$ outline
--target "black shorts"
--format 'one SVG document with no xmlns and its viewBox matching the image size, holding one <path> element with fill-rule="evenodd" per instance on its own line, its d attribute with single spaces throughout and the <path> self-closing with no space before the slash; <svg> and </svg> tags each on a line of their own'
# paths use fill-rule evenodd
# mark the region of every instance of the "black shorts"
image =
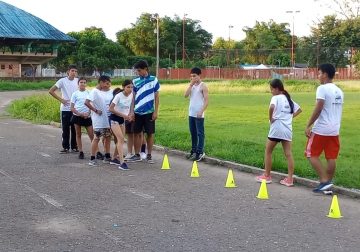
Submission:
<svg viewBox="0 0 360 252">
<path fill-rule="evenodd" d="M 134 133 L 134 129 L 135 123 L 134 121 L 128 122 L 130 121 L 125 121 L 125 133 L 128 134 L 132 134 Z"/>
<path fill-rule="evenodd" d="M 74 124 L 81 126 L 87 127 L 92 126 L 92 121 L 90 117 L 85 119 L 85 118 L 75 115 L 72 115 L 71 119 L 71 123 Z"/>
<path fill-rule="evenodd" d="M 124 124 L 124 118 L 113 114 L 112 113 L 109 117 L 110 126 L 113 124 L 112 121 L 120 125 Z"/>
<path fill-rule="evenodd" d="M 276 138 L 274 138 L 268 137 L 269 140 L 275 142 L 280 142 L 285 141 L 287 140 Z"/>
<path fill-rule="evenodd" d="M 136 114 L 135 115 L 135 120 L 134 129 L 134 133 L 140 133 L 144 131 L 145 133 L 150 134 L 154 134 L 155 132 L 155 121 L 152 121 L 152 113 L 149 114 L 142 115 Z"/>
</svg>

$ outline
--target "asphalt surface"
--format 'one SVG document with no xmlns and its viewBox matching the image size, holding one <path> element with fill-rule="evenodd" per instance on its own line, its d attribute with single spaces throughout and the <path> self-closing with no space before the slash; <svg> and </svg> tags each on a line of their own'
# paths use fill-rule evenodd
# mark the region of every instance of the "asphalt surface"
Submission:
<svg viewBox="0 0 360 252">
<path fill-rule="evenodd" d="M 80 161 L 74 153 L 59 155 L 61 130 L 50 126 L 35 125 L 20 120 L 12 119 L 3 112 L 4 105 L 14 98 L 22 96 L 31 92 L 6 92 L 0 94 L 0 214 L 0 251 L 359 251 L 360 209 L 360 200 L 338 195 L 343 219 L 332 219 L 327 217 L 332 197 L 323 195 L 314 195 L 309 188 L 298 186 L 287 188 L 276 182 L 267 186 L 270 200 L 260 200 L 256 198 L 260 184 L 256 183 L 253 175 L 233 170 L 237 188 L 224 188 L 228 170 L 224 167 L 198 163 L 200 178 L 190 178 L 192 163 L 176 155 L 169 155 L 171 170 L 160 170 L 164 152 L 154 152 L 155 164 L 140 163 L 130 164 L 131 171 L 122 171 L 111 165 L 102 164 L 98 167 L 89 167 L 87 159 Z M 85 150 L 90 148 L 86 139 Z M 84 153 L 89 158 L 89 150 Z"/>
</svg>

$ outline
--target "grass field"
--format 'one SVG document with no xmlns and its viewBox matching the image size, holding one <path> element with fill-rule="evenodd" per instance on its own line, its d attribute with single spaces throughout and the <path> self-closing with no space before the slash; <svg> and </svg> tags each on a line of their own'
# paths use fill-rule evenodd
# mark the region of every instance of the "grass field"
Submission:
<svg viewBox="0 0 360 252">
<path fill-rule="evenodd" d="M 266 81 L 251 84 L 245 83 L 225 81 L 223 82 L 209 82 L 210 97 L 209 107 L 206 113 L 205 128 L 206 139 L 205 150 L 207 155 L 263 168 L 263 158 L 265 144 L 269 127 L 267 116 L 268 104 L 271 98 Z M 360 153 L 358 148 L 360 141 L 359 131 L 360 111 L 360 84 L 352 81 L 339 83 L 345 92 L 345 100 L 341 133 L 341 148 L 335 180 L 336 184 L 352 188 L 360 188 L 360 174 L 359 163 Z M 157 125 L 156 143 L 161 145 L 186 151 L 190 150 L 190 138 L 188 128 L 188 101 L 182 96 L 187 84 L 178 84 L 174 85 L 162 85 L 160 100 L 160 113 Z M 313 109 L 315 98 L 316 83 L 291 83 L 285 82 L 286 88 L 291 94 L 293 98 L 301 107 L 303 111 L 293 122 L 293 151 L 295 162 L 295 174 L 303 177 L 316 178 L 315 173 L 303 155 L 306 138 L 304 134 L 305 125 Z M 59 120 L 59 104 L 53 99 L 46 95 L 29 97 L 21 101 L 14 102 L 9 109 L 14 116 L 42 123 Z M 279 145 L 274 152 L 273 170 L 287 172 L 286 160 Z"/>
</svg>

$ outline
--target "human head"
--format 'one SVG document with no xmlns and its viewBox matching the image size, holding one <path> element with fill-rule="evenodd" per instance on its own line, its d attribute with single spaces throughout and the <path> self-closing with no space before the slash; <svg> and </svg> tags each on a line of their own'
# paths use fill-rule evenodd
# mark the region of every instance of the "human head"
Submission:
<svg viewBox="0 0 360 252">
<path fill-rule="evenodd" d="M 270 89 L 272 94 L 275 95 L 279 94 L 279 93 L 284 91 L 284 86 L 281 80 L 279 79 L 274 79 L 270 81 Z"/>
<path fill-rule="evenodd" d="M 334 66 L 332 64 L 326 63 L 325 64 L 321 64 L 318 68 L 319 73 L 318 77 L 320 81 L 321 84 L 327 83 L 331 82 L 335 75 L 336 70 Z"/>
<path fill-rule="evenodd" d="M 76 77 L 77 73 L 77 69 L 76 65 L 72 64 L 68 66 L 68 68 L 67 73 L 69 78 L 72 79 Z"/>
<path fill-rule="evenodd" d="M 105 75 L 101 75 L 103 76 L 100 76 L 98 80 L 98 84 L 100 84 L 100 89 L 103 90 L 107 91 L 110 87 L 111 83 L 110 77 Z"/>
<path fill-rule="evenodd" d="M 195 67 L 191 69 L 190 74 L 202 75 L 201 74 L 201 69 L 197 67 Z"/>
<path fill-rule="evenodd" d="M 132 92 L 133 86 L 133 84 L 131 80 L 127 79 L 126 78 L 122 84 L 123 89 L 126 95 L 128 95 Z"/>
<path fill-rule="evenodd" d="M 190 73 L 190 77 L 191 81 L 197 83 L 195 82 L 200 82 L 201 69 L 197 67 L 195 67 L 191 69 Z"/>
<path fill-rule="evenodd" d="M 78 84 L 79 90 L 84 91 L 86 88 L 87 81 L 85 77 L 80 77 L 78 80 Z"/>
<path fill-rule="evenodd" d="M 139 61 L 134 65 L 134 69 L 137 71 L 138 75 L 144 77 L 148 75 L 148 64 L 145 60 L 141 60 Z"/>
</svg>

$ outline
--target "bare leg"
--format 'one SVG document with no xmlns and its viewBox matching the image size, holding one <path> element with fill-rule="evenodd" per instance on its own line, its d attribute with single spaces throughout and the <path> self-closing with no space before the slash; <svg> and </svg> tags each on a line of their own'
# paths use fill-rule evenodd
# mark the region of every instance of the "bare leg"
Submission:
<svg viewBox="0 0 360 252">
<path fill-rule="evenodd" d="M 117 124 L 111 126 L 112 131 L 115 136 L 117 140 L 116 147 L 118 156 L 119 156 L 120 163 L 122 163 L 124 162 L 123 153 L 123 148 L 124 138 L 123 133 L 121 129 L 121 126 Z M 116 156 L 112 157 L 115 158 L 115 157 Z"/>
<path fill-rule="evenodd" d="M 140 152 L 141 145 L 142 139 L 142 132 L 140 133 L 134 133 L 134 144 L 135 154 L 139 154 Z"/>
<path fill-rule="evenodd" d="M 77 124 L 74 124 L 75 129 L 76 133 L 76 140 L 77 146 L 79 151 L 81 152 L 83 151 L 82 146 L 81 136 L 82 134 L 81 130 L 81 126 Z"/>
<path fill-rule="evenodd" d="M 312 166 L 315 170 L 319 176 L 320 180 L 320 182 L 324 182 L 328 181 L 326 172 L 319 158 L 320 157 L 310 157 L 309 160 Z"/>
<path fill-rule="evenodd" d="M 273 150 L 277 144 L 277 142 L 268 140 L 267 141 L 265 153 L 265 176 L 270 176 L 272 165 L 272 154 Z"/>
<path fill-rule="evenodd" d="M 150 155 L 151 155 L 152 151 L 152 149 L 154 142 L 154 134 L 147 134 L 146 140 L 147 142 L 147 152 L 148 150 L 147 154 Z"/>
<path fill-rule="evenodd" d="M 132 154 L 133 153 L 134 141 L 134 133 L 131 133 L 127 134 L 127 149 L 128 153 Z"/>
<path fill-rule="evenodd" d="M 334 176 L 336 167 L 336 159 L 328 159 L 327 162 L 327 170 L 328 180 L 332 180 Z"/>
<path fill-rule="evenodd" d="M 95 156 L 96 154 L 97 149 L 98 151 L 98 144 L 100 140 L 100 139 L 95 136 L 93 139 L 91 146 L 91 156 Z"/>
<path fill-rule="evenodd" d="M 288 177 L 292 182 L 294 171 L 294 161 L 291 149 L 291 141 L 282 141 L 282 145 L 284 152 L 284 154 L 287 160 L 288 164 Z"/>
<path fill-rule="evenodd" d="M 92 143 L 94 136 L 94 134 L 92 126 L 88 126 L 90 127 L 86 127 L 87 133 Z"/>
</svg>

